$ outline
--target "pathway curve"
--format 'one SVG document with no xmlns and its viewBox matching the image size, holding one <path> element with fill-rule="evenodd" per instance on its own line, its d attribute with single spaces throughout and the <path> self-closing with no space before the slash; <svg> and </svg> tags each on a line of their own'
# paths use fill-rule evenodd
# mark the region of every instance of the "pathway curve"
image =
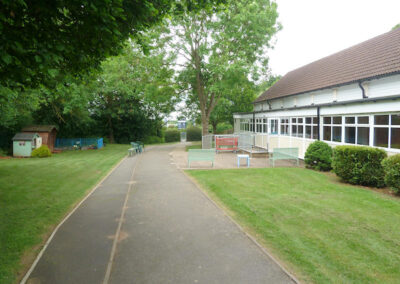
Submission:
<svg viewBox="0 0 400 284">
<path fill-rule="evenodd" d="M 253 242 L 218 208 L 200 192 L 192 182 L 172 164 L 170 153 L 176 145 L 153 147 L 140 156 L 125 159 L 120 165 L 60 228 L 30 276 L 28 283 L 293 283 L 289 276 Z M 119 240 L 113 240 L 117 232 Z M 120 220 L 121 212 L 124 219 Z"/>
</svg>

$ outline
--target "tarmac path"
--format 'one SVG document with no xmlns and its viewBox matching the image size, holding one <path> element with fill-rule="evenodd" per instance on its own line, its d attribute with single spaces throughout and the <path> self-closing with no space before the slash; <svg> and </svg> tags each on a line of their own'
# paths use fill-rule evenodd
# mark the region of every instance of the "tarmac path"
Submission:
<svg viewBox="0 0 400 284">
<path fill-rule="evenodd" d="M 177 145 L 153 146 L 144 153 L 124 160 L 61 226 L 29 276 L 27 283 L 196 283 L 293 283 L 292 279 L 250 239 L 218 208 L 171 162 L 170 153 Z"/>
</svg>

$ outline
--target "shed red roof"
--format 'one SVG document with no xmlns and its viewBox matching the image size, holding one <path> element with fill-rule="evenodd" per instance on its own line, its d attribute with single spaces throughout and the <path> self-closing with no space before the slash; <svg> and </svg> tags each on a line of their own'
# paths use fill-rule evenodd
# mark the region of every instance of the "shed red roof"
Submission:
<svg viewBox="0 0 400 284">
<path fill-rule="evenodd" d="M 348 84 L 362 80 L 393 74 L 400 73 L 400 28 L 376 37 L 316 61 L 304 66 L 289 72 L 284 76 L 270 88 L 257 98 L 255 102 L 309 92 L 330 87 Z"/>
</svg>

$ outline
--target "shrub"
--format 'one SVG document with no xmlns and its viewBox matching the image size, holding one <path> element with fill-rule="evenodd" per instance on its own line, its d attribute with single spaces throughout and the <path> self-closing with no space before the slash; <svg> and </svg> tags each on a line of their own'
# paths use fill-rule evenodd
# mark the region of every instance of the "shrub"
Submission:
<svg viewBox="0 0 400 284">
<path fill-rule="evenodd" d="M 387 155 L 385 151 L 377 148 L 356 146 L 337 146 L 334 150 L 332 166 L 335 173 L 345 181 L 354 184 L 369 186 L 384 187 L 384 170 L 382 165 L 382 161 Z"/>
<path fill-rule="evenodd" d="M 165 134 L 165 142 L 176 142 L 180 141 L 180 132 L 176 129 L 168 129 L 167 131 L 166 129 L 164 136 Z"/>
<path fill-rule="evenodd" d="M 391 156 L 387 158 L 382 161 L 382 165 L 384 169 L 385 175 L 384 179 L 387 186 L 390 186 L 392 189 L 396 194 L 400 194 L 400 154 L 396 154 L 398 155 Z"/>
<path fill-rule="evenodd" d="M 309 145 L 305 154 L 305 163 L 307 167 L 321 171 L 328 171 L 332 169 L 332 149 L 327 143 L 320 141 L 315 141 Z"/>
<path fill-rule="evenodd" d="M 163 143 L 164 141 L 162 137 L 154 136 L 147 136 L 144 140 L 144 144 L 156 144 Z"/>
<path fill-rule="evenodd" d="M 231 124 L 227 123 L 219 123 L 217 126 L 216 133 L 219 134 L 224 134 L 233 133 L 233 126 Z"/>
<path fill-rule="evenodd" d="M 50 157 L 52 155 L 50 150 L 47 145 L 43 145 L 33 150 L 31 156 L 33 157 L 37 157 L 41 158 L 46 157 Z"/>
<path fill-rule="evenodd" d="M 189 127 L 186 131 L 186 135 L 187 141 L 201 141 L 202 139 L 202 130 L 200 128 L 196 127 Z"/>
</svg>

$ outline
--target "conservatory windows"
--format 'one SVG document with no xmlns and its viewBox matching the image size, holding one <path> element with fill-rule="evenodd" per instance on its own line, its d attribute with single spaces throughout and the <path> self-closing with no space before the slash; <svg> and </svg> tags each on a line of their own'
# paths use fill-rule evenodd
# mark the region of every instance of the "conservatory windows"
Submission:
<svg viewBox="0 0 400 284">
<path fill-rule="evenodd" d="M 284 135 L 289 135 L 289 124 L 290 126 L 289 119 L 287 118 L 282 118 L 281 121 L 280 131 L 281 133 L 279 134 Z"/>
<path fill-rule="evenodd" d="M 327 141 L 340 142 L 342 141 L 342 117 L 340 116 L 335 116 L 333 117 L 324 117 L 323 120 L 323 140 Z"/>
<path fill-rule="evenodd" d="M 291 136 L 298 137 L 303 137 L 304 130 L 303 119 L 303 118 L 299 117 L 301 118 L 291 118 L 292 124 L 291 130 L 292 128 Z"/>
<path fill-rule="evenodd" d="M 305 138 L 312 139 L 318 139 L 318 125 L 317 127 L 318 122 L 318 118 L 316 117 L 306 117 L 305 120 Z"/>
<path fill-rule="evenodd" d="M 374 146 L 386 148 L 400 149 L 400 114 L 390 114 L 385 115 L 374 115 L 374 124 L 376 125 L 374 128 Z"/>
<path fill-rule="evenodd" d="M 270 122 L 270 129 L 269 133 L 272 134 L 278 134 L 278 119 L 271 119 Z"/>
</svg>

